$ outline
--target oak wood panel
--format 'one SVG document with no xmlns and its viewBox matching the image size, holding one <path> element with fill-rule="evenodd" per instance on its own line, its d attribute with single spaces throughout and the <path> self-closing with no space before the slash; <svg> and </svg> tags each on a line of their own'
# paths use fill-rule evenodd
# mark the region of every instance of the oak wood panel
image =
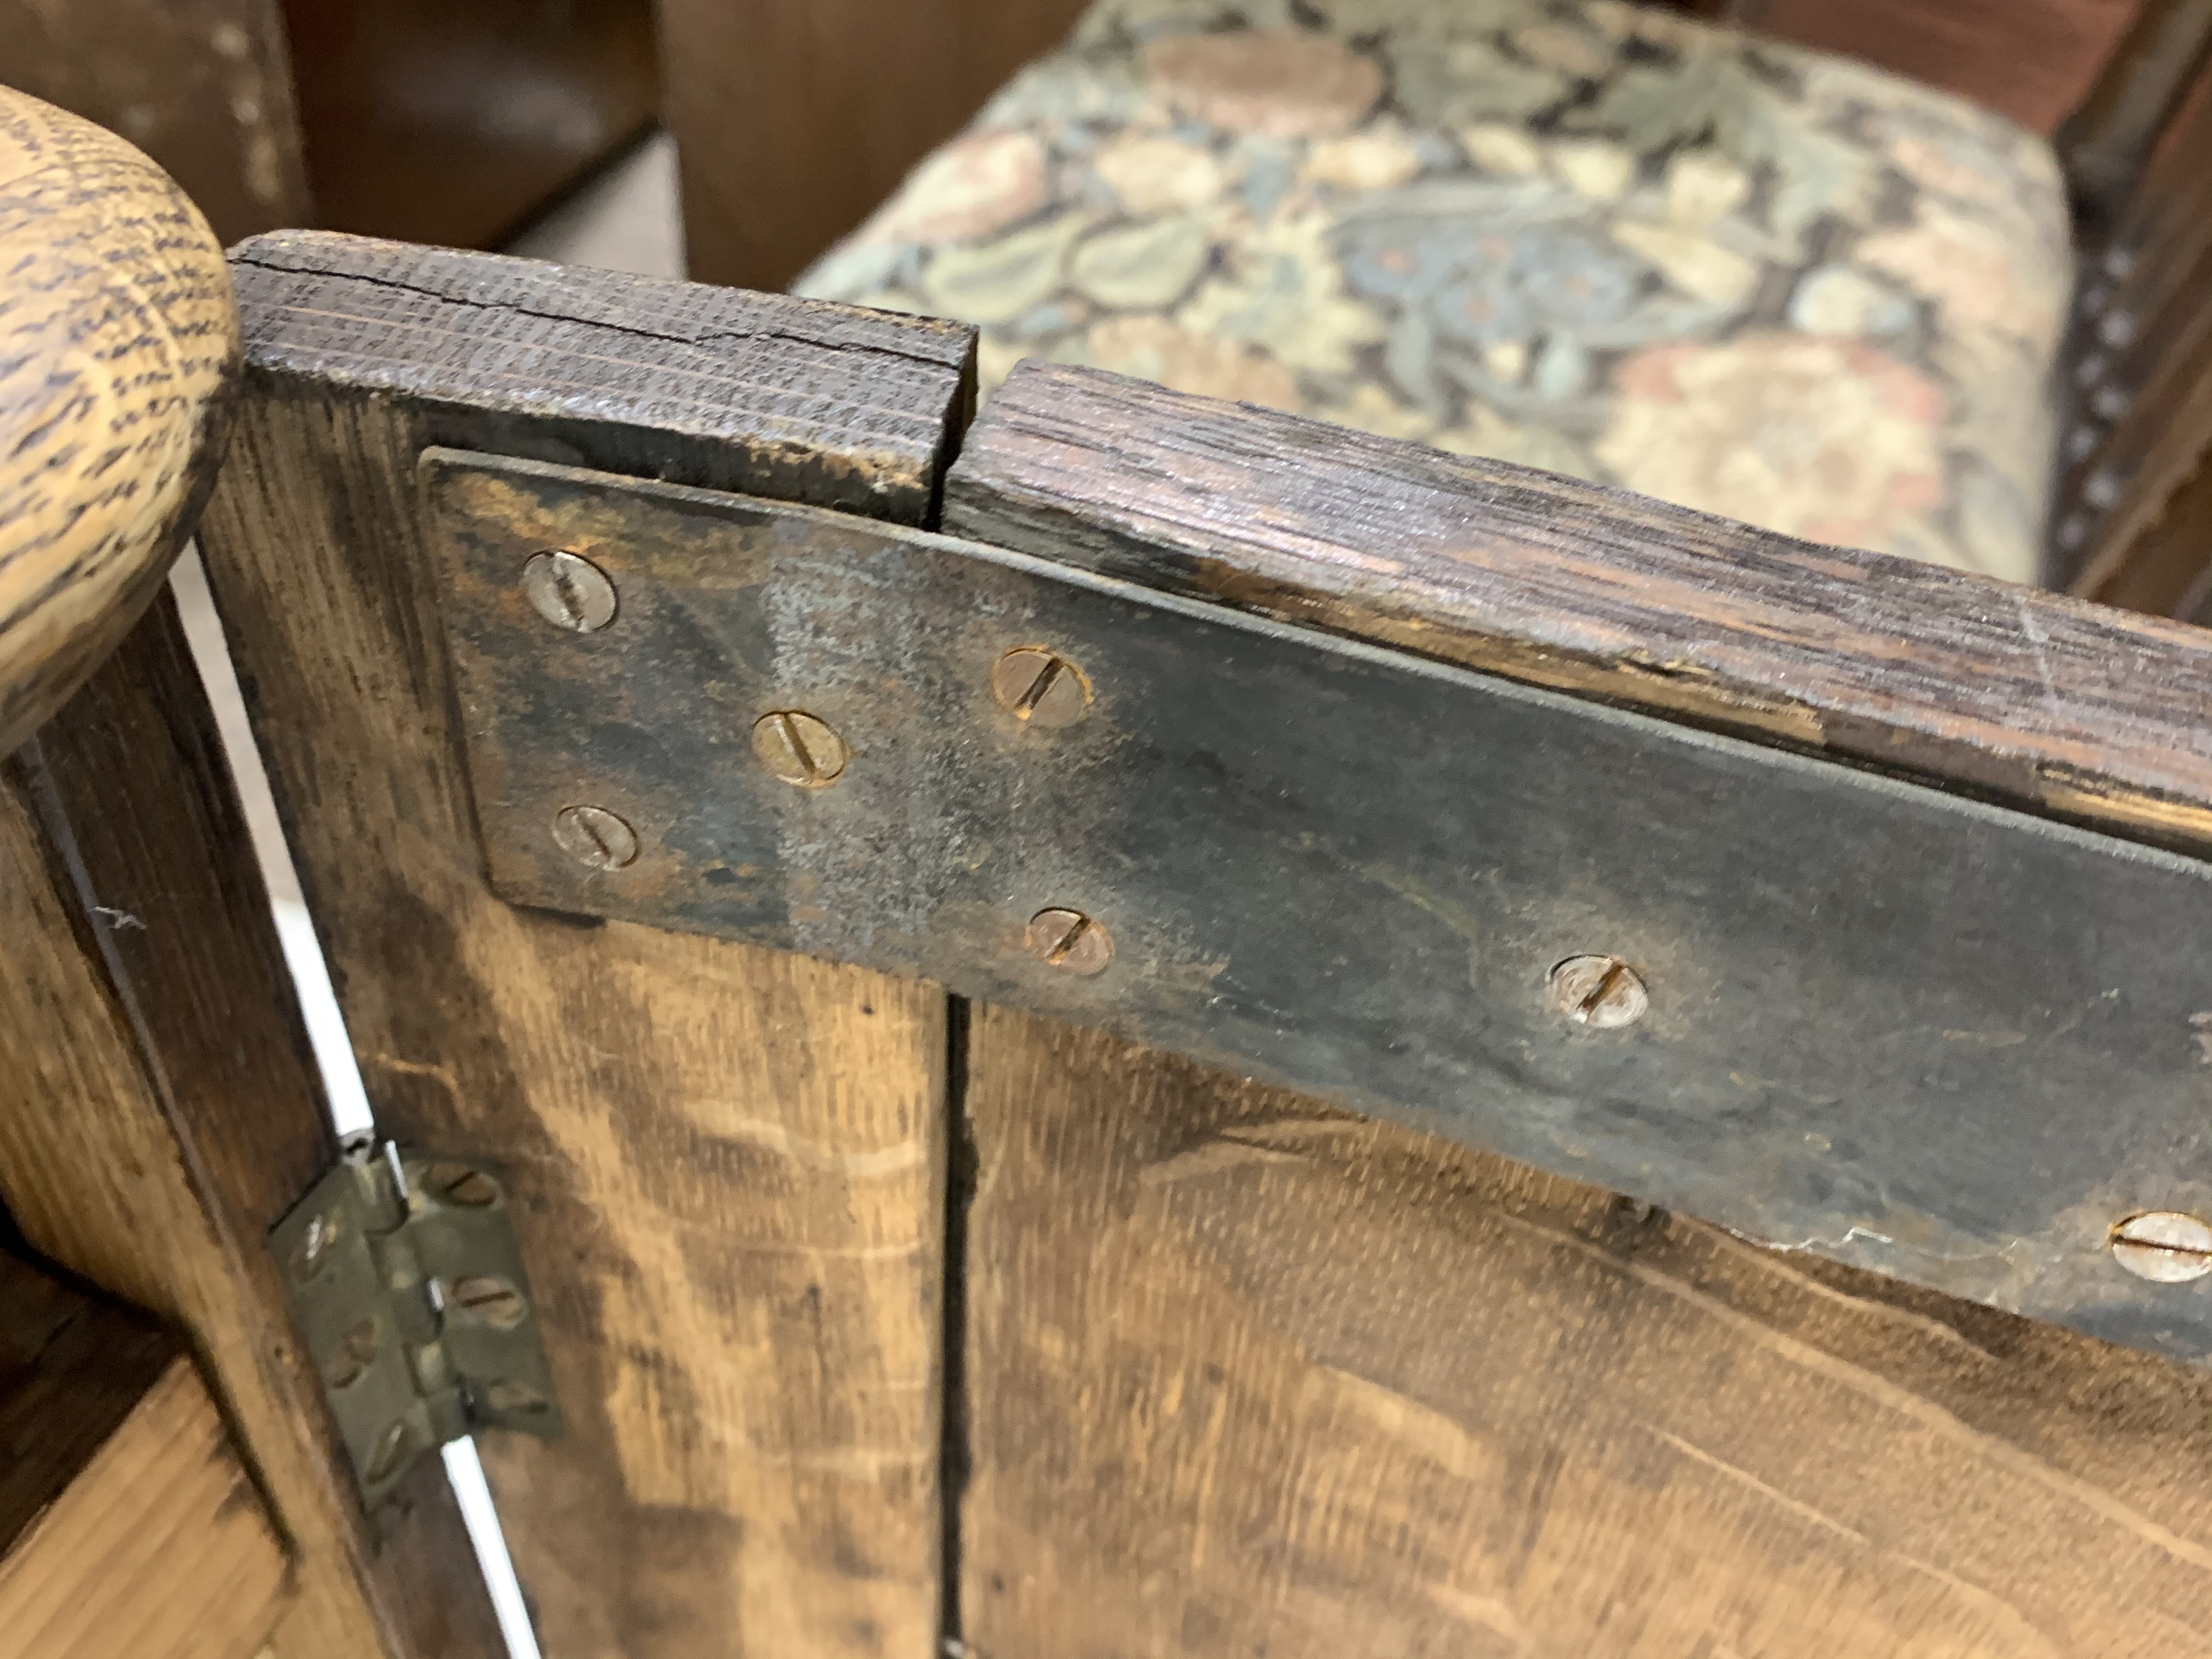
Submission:
<svg viewBox="0 0 2212 1659">
<path fill-rule="evenodd" d="M 1766 740 L 1819 750 L 2154 839 L 2212 842 L 2212 640 L 2196 629 L 1906 560 L 1807 543 L 1617 490 L 1090 371 L 1030 363 L 1018 368 L 975 423 L 946 486 L 945 530 L 1164 588 Z"/>
<path fill-rule="evenodd" d="M 551 198 L 653 119 L 657 100 L 652 0 L 282 0 L 316 213 L 254 223 L 247 231 L 302 225 L 442 245 L 489 248 L 509 238 Z"/>
<path fill-rule="evenodd" d="M 360 1510 L 346 1457 L 325 1413 L 313 1358 L 297 1350 L 264 1235 L 337 1153 L 237 802 L 173 604 L 163 595 L 113 656 L 0 775 L 0 1188 L 26 1241 L 48 1258 L 189 1331 L 299 1559 L 300 1594 L 275 1636 L 278 1659 L 428 1659 L 497 1650 L 496 1624 L 442 1473 L 427 1464 L 374 1528 Z"/>
<path fill-rule="evenodd" d="M 665 123 L 678 140 L 689 272 L 698 280 L 779 289 L 876 209 L 934 146 L 951 137 L 1019 66 L 1054 46 L 1084 10 L 1086 0 L 659 0 Z"/>
<path fill-rule="evenodd" d="M 113 648 L 151 599 L 211 483 L 236 364 L 236 324 L 220 250 L 200 213 L 143 155 L 107 132 L 36 99 L 0 86 L 0 250 L 8 274 L 0 300 L 0 752 L 20 744 Z"/>
<path fill-rule="evenodd" d="M 825 503 L 914 522 L 927 517 L 971 377 L 967 331 L 799 302 L 317 236 L 259 241 L 239 254 L 250 395 L 201 543 L 349 1024 L 380 1121 L 400 1139 L 502 1164 L 567 1425 L 558 1442 L 489 1437 L 483 1456 L 548 1655 L 917 1654 L 936 1639 L 944 998 L 925 987 L 730 944 L 511 908 L 488 891 L 471 811 L 415 463 L 433 442 L 543 456 Z"/>
<path fill-rule="evenodd" d="M 2212 0 L 2136 0 L 2127 27 L 2116 41 L 2103 70 L 2055 134 L 2055 142 L 2080 214 L 2094 229 L 2105 229 L 2126 209 L 2172 119 L 2212 55 Z"/>
<path fill-rule="evenodd" d="M 2212 73 L 2207 73 L 2173 124 L 2166 144 L 2135 189 L 2107 251 L 2077 297 L 2079 343 L 2071 367 L 2075 428 L 2056 495 L 2053 517 L 2069 590 L 2085 597 L 2165 611 L 2173 591 L 2158 574 L 2212 556 L 2204 547 L 2176 538 L 2187 513 L 2169 507 L 2212 451 L 2212 183 L 2203 161 L 2212 142 Z"/>
<path fill-rule="evenodd" d="M 2051 1328 L 1738 1239 L 1595 1190 L 1048 1021 L 979 1007 L 965 1101 L 975 1147 L 966 1316 L 962 1632 L 971 1653 L 1108 1656 L 1563 1655 L 1619 1659 L 2008 1659 L 2078 1654 L 2167 1659 L 2212 1653 L 2212 1378 Z"/>
<path fill-rule="evenodd" d="M 2130 557 L 2111 572 L 2096 593 L 2100 602 L 2205 625 L 2207 600 L 2212 598 L 2212 453 L 2206 455 L 2195 471 L 2169 493 L 2158 513 L 2143 526 Z"/>
<path fill-rule="evenodd" d="M 290 1566 L 250 1477 L 232 1448 L 220 1413 L 186 1355 L 159 1328 L 60 1284 L 14 1257 L 0 1254 L 0 1653 L 20 1659 L 253 1659 L 290 1592 Z"/>
<path fill-rule="evenodd" d="M 312 216 L 283 27 L 276 0 L 0 0 L 0 75 L 8 84 L 112 131 L 148 153 L 204 213 L 224 244 L 273 228 L 310 222 Z"/>
<path fill-rule="evenodd" d="M 1739 0 L 1727 10 L 1732 20 L 1757 33 L 1862 59 L 1910 79 L 1942 88 L 1991 108 L 2038 133 L 2049 135 L 2089 92 L 2141 0 Z"/>
</svg>

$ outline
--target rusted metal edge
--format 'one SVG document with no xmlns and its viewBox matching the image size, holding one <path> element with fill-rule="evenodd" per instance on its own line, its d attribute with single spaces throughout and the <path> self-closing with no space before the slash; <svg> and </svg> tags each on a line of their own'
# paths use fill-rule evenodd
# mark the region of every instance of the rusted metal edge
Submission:
<svg viewBox="0 0 2212 1659">
<path fill-rule="evenodd" d="M 490 883 L 512 902 L 743 939 L 938 980 L 956 990 L 1125 1035 L 1710 1219 L 1775 1247 L 1807 1249 L 2171 1356 L 2212 1357 L 2212 1283 L 2147 1281 L 2115 1259 L 2112 1229 L 2143 1212 L 2212 1215 L 2211 977 L 2195 967 L 2212 928 L 2212 869 L 2198 861 L 1911 784 L 1129 586 L 1032 557 L 809 509 L 533 463 L 432 450 L 422 467 L 447 560 L 445 609 Z M 588 562 L 616 595 L 605 623 L 583 632 L 534 605 L 524 568 L 549 549 Z M 581 833 L 587 810 L 622 826 Z"/>
</svg>

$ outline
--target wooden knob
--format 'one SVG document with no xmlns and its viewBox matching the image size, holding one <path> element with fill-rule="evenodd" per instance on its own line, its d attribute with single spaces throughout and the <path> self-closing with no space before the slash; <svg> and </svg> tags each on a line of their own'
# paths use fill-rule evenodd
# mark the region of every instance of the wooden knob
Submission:
<svg viewBox="0 0 2212 1659">
<path fill-rule="evenodd" d="M 114 135 L 28 96 L 0 87 L 0 754 L 20 744 L 117 645 L 145 609 L 191 527 L 213 479 L 238 367 L 238 321 L 221 249 L 202 215 L 151 161 Z"/>
</svg>

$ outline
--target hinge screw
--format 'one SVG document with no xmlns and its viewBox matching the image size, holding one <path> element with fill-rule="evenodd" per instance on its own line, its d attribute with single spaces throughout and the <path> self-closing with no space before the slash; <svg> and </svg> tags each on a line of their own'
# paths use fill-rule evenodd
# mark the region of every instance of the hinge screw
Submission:
<svg viewBox="0 0 2212 1659">
<path fill-rule="evenodd" d="M 524 565 L 522 579 L 525 591 L 532 605 L 545 620 L 566 630 L 586 634 L 604 628 L 614 617 L 617 607 L 616 592 L 607 576 L 592 562 L 567 550 L 548 550 L 534 554 Z"/>
<path fill-rule="evenodd" d="M 503 1413 L 527 1413 L 544 1410 L 550 1403 L 544 1395 L 526 1383 L 500 1378 L 484 1385 L 481 1392 L 485 1403 L 493 1409 Z"/>
<path fill-rule="evenodd" d="M 421 1184 L 447 1201 L 469 1207 L 481 1207 L 495 1202 L 499 1195 L 498 1188 L 491 1179 L 477 1170 L 459 1163 L 440 1162 L 431 1164 L 421 1171 Z"/>
<path fill-rule="evenodd" d="M 1548 981 L 1553 1008 L 1574 1023 L 1600 1030 L 1626 1026 L 1641 1018 L 1649 1008 L 1648 994 L 1641 978 L 1618 957 L 1580 954 L 1560 962 L 1551 971 Z"/>
<path fill-rule="evenodd" d="M 381 1432 L 365 1472 L 371 1482 L 382 1482 L 395 1474 L 404 1462 L 411 1446 L 413 1437 L 408 1424 L 403 1420 L 392 1423 Z"/>
<path fill-rule="evenodd" d="M 767 770 L 783 781 L 801 787 L 822 787 L 835 781 L 844 770 L 849 757 L 848 749 L 836 730 L 813 714 L 799 710 L 775 711 L 762 717 L 751 729 L 755 753 Z"/>
<path fill-rule="evenodd" d="M 627 866 L 638 854 L 638 840 L 630 825 L 617 815 L 594 805 L 565 806 L 556 817 L 552 831 L 557 843 L 576 860 L 595 870 L 612 870 Z"/>
<path fill-rule="evenodd" d="M 337 1225 L 329 1216 L 317 1215 L 312 1218 L 303 1231 L 294 1253 L 293 1268 L 295 1279 L 305 1284 L 319 1274 L 327 1262 L 328 1252 L 337 1237 Z"/>
<path fill-rule="evenodd" d="M 451 1303 L 466 1309 L 482 1321 L 501 1329 L 511 1329 L 520 1324 L 527 1312 L 527 1304 L 517 1287 L 505 1279 L 489 1276 L 472 1276 L 461 1279 L 451 1285 Z"/>
<path fill-rule="evenodd" d="M 1017 718 L 1042 728 L 1052 729 L 1073 726 L 1086 714 L 1092 695 L 1086 676 L 1070 660 L 1043 647 L 1020 647 L 1006 652 L 993 668 L 992 688 L 998 702 Z"/>
<path fill-rule="evenodd" d="M 1080 912 L 1053 907 L 1038 912 L 1029 922 L 1024 941 L 1030 952 L 1047 965 L 1086 977 L 1103 971 L 1112 958 L 1115 945 L 1104 927 Z"/>
<path fill-rule="evenodd" d="M 330 1389 L 341 1391 L 356 1382 L 374 1361 L 379 1348 L 374 1322 L 364 1320 L 355 1325 L 325 1361 L 325 1376 Z"/>
<path fill-rule="evenodd" d="M 2172 1212 L 2152 1212 L 2130 1217 L 2112 1228 L 2110 1247 L 2118 1263 L 2127 1271 L 2146 1279 L 2166 1283 L 2188 1282 L 2212 1273 L 2212 1225 L 2192 1215 Z"/>
</svg>

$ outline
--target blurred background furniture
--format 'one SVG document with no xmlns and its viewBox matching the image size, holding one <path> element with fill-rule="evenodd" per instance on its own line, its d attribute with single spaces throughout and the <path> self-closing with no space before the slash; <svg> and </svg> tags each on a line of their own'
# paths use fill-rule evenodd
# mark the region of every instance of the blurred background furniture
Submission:
<svg viewBox="0 0 2212 1659">
<path fill-rule="evenodd" d="M 2010 579 L 2097 587 L 2148 564 L 2212 437 L 2212 410 L 2194 404 L 2212 305 L 2200 265 L 2203 143 L 2192 130 L 2148 164 L 2212 49 L 2212 5 L 2152 0 L 2050 142 L 1955 94 L 1826 52 L 1619 0 L 1323 0 L 1294 10 L 1272 0 L 1099 0 L 1063 48 L 1022 71 L 863 228 L 797 281 L 796 292 L 980 324 L 985 394 L 1024 356 L 1091 365 L 1620 486 L 1803 538 L 1919 558 Z M 2045 117 L 2062 78 L 2054 66 L 2020 108 Z"/>
<path fill-rule="evenodd" d="M 497 246 L 654 120 L 657 101 L 651 0 L 0 0 L 0 80 L 117 131 L 157 160 L 201 206 L 226 244 L 268 228 L 315 226 L 467 247 Z"/>
<path fill-rule="evenodd" d="M 1355 422 L 1351 392 L 1368 397 L 1371 422 L 1644 488 L 1816 537 L 1887 547 L 2190 617 L 2212 605 L 2212 307 L 2201 158 L 2212 141 L 2202 77 L 2206 0 L 1684 0 L 1644 7 L 1644 42 L 1663 31 L 1667 14 L 1746 31 L 1764 62 L 1843 62 L 1887 70 L 1860 87 L 1913 88 L 1887 134 L 1826 129 L 1869 152 L 1925 150 L 1913 123 L 1952 124 L 1936 147 L 1981 144 L 2001 200 L 1963 203 L 1968 247 L 1937 251 L 1938 234 L 1877 248 L 1924 266 L 1920 289 L 1895 264 L 1874 289 L 1839 278 L 1828 244 L 1735 246 L 1692 277 L 1711 293 L 1749 282 L 1761 290 L 1728 323 L 1652 328 L 1647 313 L 1612 336 L 1637 341 L 1584 364 L 1582 408 L 1530 408 L 1527 388 L 1575 379 L 1573 354 L 1509 337 L 1498 321 L 1474 345 L 1494 358 L 1471 420 L 1464 397 L 1429 372 L 1410 404 L 1371 369 L 1358 388 L 1306 386 L 1299 405 Z M 426 0 L 0 0 L 0 62 L 10 81 L 112 127 L 151 150 L 206 206 L 225 240 L 276 226 L 316 224 L 371 234 L 480 248 L 507 244 L 651 125 L 660 102 L 650 0 L 490 0 L 440 9 Z M 661 0 L 656 9 L 665 124 L 681 148 L 684 233 L 692 276 L 732 285 L 781 288 L 898 191 L 1025 64 L 1051 51 L 1085 14 L 1077 0 Z M 1785 368 L 1752 349 L 1685 368 L 1728 379 L 1759 404 L 1710 423 L 1704 459 L 1609 465 L 1595 458 L 1618 407 L 1590 393 L 1638 368 L 1666 399 L 1680 395 L 1672 368 L 1647 355 L 1669 343 L 1799 332 L 1786 325 L 1788 297 L 1804 289 L 1802 311 L 1918 307 L 1928 322 L 1898 349 L 1899 335 L 1870 337 L 1883 357 L 1844 352 L 1832 332 Z M 1778 427 L 1772 417 L 1812 402 L 1778 388 L 1794 376 L 1850 386 L 1893 448 L 1905 429 L 1934 398 L 1945 405 L 1934 435 L 1904 431 L 1900 466 L 1847 466 L 1866 432 L 1832 408 Z M 981 317 L 991 335 L 987 368 L 1021 350 L 1072 351 L 1141 371 L 1182 337 L 1122 330 L 1121 349 L 1101 353 Z M 1360 0 L 1356 25 L 1387 33 L 1421 13 L 1510 33 L 1543 7 L 1442 0 L 1425 7 Z M 2057 187 L 2045 155 L 2008 158 L 1984 112 L 2016 123 L 2064 159 L 2077 276 L 2051 246 Z M 1772 428 L 1758 486 L 1671 485 L 1688 465 L 1712 474 L 1745 421 Z M 1842 195 L 1792 210 L 1802 224 L 1845 204 L 1863 181 L 1809 113 L 1795 148 Z M 2071 294 L 2065 315 L 2053 319 L 2043 293 L 2015 293 L 2011 340 L 1956 325 L 1996 284 Z M 822 272 L 809 291 L 968 314 L 957 301 L 858 280 L 851 269 Z M 1626 235 L 1650 240 L 1634 201 L 1587 216 L 1568 240 L 1611 249 Z M 1894 186 L 1962 216 L 1949 193 L 1873 155 Z M 1730 235 L 1773 228 L 1765 201 L 1747 198 Z M 1801 487 L 1819 468 L 1793 458 L 1826 453 L 1832 501 Z M 1180 9 L 1264 22 L 1277 4 Z M 1643 157 L 1662 187 L 1677 134 Z M 1666 124 L 1693 117 L 1698 93 L 1679 85 Z M 1139 7 L 1155 33 L 1180 15 L 1176 6 Z M 535 248 L 595 246 L 588 234 L 525 244 Z M 1650 252 L 1600 262 L 1634 273 Z M 1918 210 L 1884 204 L 1893 231 Z M 2050 390 L 2021 391 L 2058 364 Z"/>
<path fill-rule="evenodd" d="M 801 8 L 771 0 L 661 0 L 666 123 L 690 147 L 683 204 L 695 279 L 778 289 L 878 207 L 914 165 L 958 130 L 1018 68 L 1059 44 L 1085 9 L 1085 0 L 923 0 L 895 8 L 868 0 L 819 0 Z M 2046 136 L 2085 95 L 2137 10 L 2134 0 L 1690 0 L 1668 9 L 1756 31 L 1765 38 L 1856 58 L 1967 99 Z M 749 179 L 733 157 L 751 158 L 767 179 Z"/>
</svg>

